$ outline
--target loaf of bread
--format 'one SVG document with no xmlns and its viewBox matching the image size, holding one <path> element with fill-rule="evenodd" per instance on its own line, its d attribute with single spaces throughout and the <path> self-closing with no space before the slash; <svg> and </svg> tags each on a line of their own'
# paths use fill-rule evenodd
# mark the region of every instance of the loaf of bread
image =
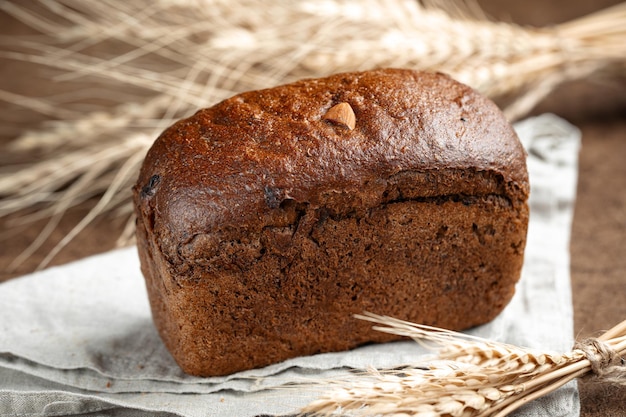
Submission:
<svg viewBox="0 0 626 417">
<path fill-rule="evenodd" d="M 367 343 L 393 340 L 395 336 L 373 331 L 368 323 L 354 318 L 355 313 L 371 312 L 455 330 L 466 329 L 492 320 L 511 299 L 521 271 L 527 229 L 529 188 L 524 149 L 497 106 L 473 90 L 443 74 L 394 69 L 385 69 L 299 81 L 284 86 L 237 95 L 171 126 L 156 141 L 148 153 L 134 189 L 138 249 L 154 320 L 165 344 L 185 373 L 202 376 L 222 375 L 275 363 L 295 356 L 348 349 Z"/>
</svg>

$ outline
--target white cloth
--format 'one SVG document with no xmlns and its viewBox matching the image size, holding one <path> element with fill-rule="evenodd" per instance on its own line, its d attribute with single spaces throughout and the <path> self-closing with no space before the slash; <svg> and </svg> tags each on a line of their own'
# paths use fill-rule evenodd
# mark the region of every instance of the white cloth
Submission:
<svg viewBox="0 0 626 417">
<path fill-rule="evenodd" d="M 111 415 L 249 416 L 293 413 L 320 394 L 317 390 L 280 387 L 287 382 L 328 378 L 349 368 L 392 367 L 415 361 L 424 351 L 415 342 L 398 342 L 364 347 L 350 351 L 296 358 L 261 369 L 243 372 L 225 377 L 201 378 L 186 375 L 180 371 L 160 340 L 151 320 L 148 302 L 135 248 L 127 248 L 96 256 L 13 280 L 0 285 L 0 416 L 47 416 L 88 414 Z M 516 128 L 529 154 L 528 164 L 531 184 L 531 216 L 523 274 L 513 301 L 496 320 L 472 331 L 480 336 L 525 346 L 562 351 L 569 350 L 573 343 L 572 332 L 573 320 L 569 271 L 568 248 L 577 175 L 577 157 L 581 137 L 577 129 L 552 114 L 517 123 Z M 576 384 L 569 384 L 555 393 L 532 403 L 518 412 L 518 416 L 577 416 L 579 410 Z"/>
</svg>

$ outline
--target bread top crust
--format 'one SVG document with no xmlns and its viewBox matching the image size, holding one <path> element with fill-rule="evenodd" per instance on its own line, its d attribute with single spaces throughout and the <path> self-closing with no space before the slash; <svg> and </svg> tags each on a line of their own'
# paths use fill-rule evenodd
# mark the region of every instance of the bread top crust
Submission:
<svg viewBox="0 0 626 417">
<path fill-rule="evenodd" d="M 384 69 L 365 72 L 339 74 L 326 78 L 304 80 L 275 88 L 248 92 L 232 97 L 176 123 L 163 133 L 148 152 L 134 190 L 137 213 L 158 240 L 162 250 L 172 262 L 178 255 L 178 247 L 199 234 L 257 232 L 269 224 L 288 220 L 278 218 L 281 206 L 287 201 L 331 208 L 337 215 L 378 205 L 388 200 L 390 179 L 400 177 L 403 173 L 456 172 L 454 180 L 446 181 L 446 176 L 428 177 L 410 192 L 412 198 L 440 196 L 448 194 L 469 195 L 493 193 L 506 196 L 513 204 L 525 204 L 529 191 L 525 152 L 512 128 L 496 105 L 470 88 L 442 74 L 398 69 Z M 354 129 L 323 118 L 329 109 L 339 103 L 349 103 L 357 119 Z M 498 184 L 460 178 L 457 173 L 466 171 L 486 173 L 499 180 Z"/>
</svg>

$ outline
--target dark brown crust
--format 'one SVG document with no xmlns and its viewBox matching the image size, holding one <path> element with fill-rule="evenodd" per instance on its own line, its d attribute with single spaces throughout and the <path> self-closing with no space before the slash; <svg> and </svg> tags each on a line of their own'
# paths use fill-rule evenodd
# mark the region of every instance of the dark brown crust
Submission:
<svg viewBox="0 0 626 417">
<path fill-rule="evenodd" d="M 244 93 L 201 111 L 166 130 L 149 151 L 134 190 L 138 225 L 138 247 L 156 324 L 167 347 L 186 372 L 198 375 L 220 375 L 269 364 L 299 355 L 347 349 L 363 343 L 390 339 L 352 318 L 352 314 L 368 311 L 459 330 L 491 320 L 509 302 L 521 269 L 528 217 L 526 202 L 529 190 L 523 149 L 509 124 L 493 103 L 445 75 L 388 69 L 302 81 L 273 89 Z M 355 130 L 322 119 L 328 109 L 341 102 L 349 103 L 357 117 Z"/>
</svg>

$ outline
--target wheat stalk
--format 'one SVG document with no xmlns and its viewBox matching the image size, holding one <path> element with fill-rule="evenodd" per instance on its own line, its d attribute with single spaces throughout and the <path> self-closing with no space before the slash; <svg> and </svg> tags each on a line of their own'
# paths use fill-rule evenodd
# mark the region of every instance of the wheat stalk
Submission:
<svg viewBox="0 0 626 417">
<path fill-rule="evenodd" d="M 268 87 L 306 77 L 320 77 L 331 73 L 393 66 L 446 72 L 491 97 L 508 103 L 504 109 L 511 120 L 521 117 L 560 83 L 614 71 L 623 72 L 626 54 L 626 3 L 552 28 L 529 28 L 491 21 L 481 16 L 476 7 L 453 0 L 422 2 L 406 0 L 369 0 L 365 1 L 313 0 L 299 2 L 247 0 L 92 1 L 66 0 L 39 0 L 34 8 L 15 2 L 0 2 L 0 9 L 31 26 L 40 34 L 1 40 L 0 57 L 51 70 L 51 81 L 65 85 L 70 92 L 42 97 L 27 96 L 18 92 L 0 91 L 0 99 L 52 119 L 37 131 L 26 131 L 9 145 L 0 158 L 0 218 L 28 208 L 40 212 L 23 218 L 22 222 L 45 215 L 52 215 L 49 226 L 16 263 L 33 253 L 65 210 L 96 195 L 106 195 L 86 218 L 92 219 L 103 213 L 130 214 L 130 190 L 142 156 L 158 133 L 177 119 L 241 91 Z M 83 221 L 70 233 L 73 237 L 88 223 Z M 69 240 L 65 240 L 52 252 L 56 253 Z M 27 159 L 32 153 L 39 157 L 34 161 Z M 125 235 L 132 235 L 132 226 L 128 226 Z"/>
<path fill-rule="evenodd" d="M 331 381 L 324 381 L 329 392 L 302 409 L 303 414 L 317 416 L 388 416 L 453 417 L 503 417 L 525 404 L 551 392 L 570 381 L 588 374 L 594 374 L 597 379 L 618 384 L 626 384 L 626 368 L 623 357 L 626 353 L 626 320 L 596 339 L 590 339 L 577 344 L 573 350 L 565 353 L 547 352 L 500 343 L 445 330 L 411 323 L 384 316 L 368 314 L 357 317 L 382 325 L 374 328 L 384 332 L 410 337 L 421 343 L 439 350 L 436 358 L 399 369 L 387 370 L 371 370 Z"/>
</svg>

